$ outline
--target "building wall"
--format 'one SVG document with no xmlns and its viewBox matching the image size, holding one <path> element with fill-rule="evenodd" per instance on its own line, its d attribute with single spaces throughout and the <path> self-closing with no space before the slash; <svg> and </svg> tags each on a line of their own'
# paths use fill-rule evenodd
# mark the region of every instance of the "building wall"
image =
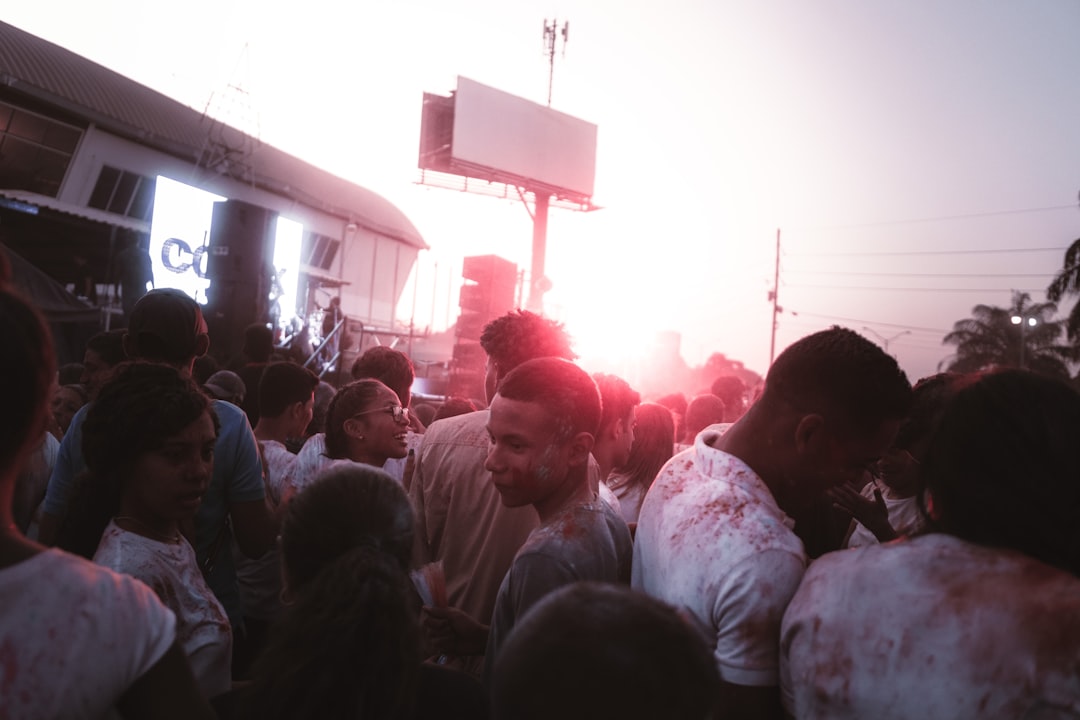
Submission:
<svg viewBox="0 0 1080 720">
<path fill-rule="evenodd" d="M 222 175 L 205 170 L 167 154 L 132 142 L 91 126 L 85 133 L 61 189 L 59 200 L 82 206 L 87 204 L 103 166 L 107 165 L 149 177 L 164 175 L 173 179 L 228 198 L 245 201 L 274 211 L 280 215 L 300 223 L 309 231 L 340 239 L 342 244 L 329 271 L 319 271 L 348 283 L 341 288 L 342 308 L 346 314 L 367 324 L 388 328 L 394 324 L 396 306 L 418 254 L 417 248 L 351 224 L 346 220 Z"/>
</svg>

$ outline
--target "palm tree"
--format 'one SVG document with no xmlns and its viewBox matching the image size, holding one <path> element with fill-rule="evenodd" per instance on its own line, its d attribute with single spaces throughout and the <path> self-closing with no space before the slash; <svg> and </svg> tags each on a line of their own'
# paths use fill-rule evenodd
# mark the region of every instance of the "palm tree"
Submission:
<svg viewBox="0 0 1080 720">
<path fill-rule="evenodd" d="M 1080 239 L 1076 239 L 1066 250 L 1062 269 L 1056 276 L 1047 289 L 1047 299 L 1057 304 L 1065 295 L 1080 295 Z M 1068 339 L 1075 344 L 1080 344 L 1080 301 L 1073 306 L 1065 324 Z"/>
<path fill-rule="evenodd" d="M 972 318 L 956 321 L 954 329 L 943 338 L 943 343 L 956 345 L 956 354 L 942 363 L 947 370 L 958 372 L 972 372 L 1001 366 L 1025 368 L 1032 371 L 1066 380 L 1070 378 L 1068 362 L 1076 360 L 1077 351 L 1075 347 L 1058 343 L 1062 331 L 1063 321 L 1051 319 L 1058 309 L 1054 302 L 1032 304 L 1028 293 L 1013 291 L 1011 307 L 1005 308 L 980 304 L 972 309 Z M 1034 318 L 1034 326 L 1027 322 L 1028 318 Z M 1013 318 L 1019 318 L 1021 322 L 1014 322 Z"/>
</svg>

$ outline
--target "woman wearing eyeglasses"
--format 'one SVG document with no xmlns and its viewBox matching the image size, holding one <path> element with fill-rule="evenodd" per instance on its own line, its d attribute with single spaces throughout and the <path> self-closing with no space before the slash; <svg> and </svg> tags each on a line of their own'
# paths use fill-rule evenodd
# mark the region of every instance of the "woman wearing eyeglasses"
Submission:
<svg viewBox="0 0 1080 720">
<path fill-rule="evenodd" d="M 402 406 L 395 392 L 378 380 L 366 379 L 352 382 L 342 387 L 332 400 L 328 410 L 325 443 L 325 455 L 332 459 L 347 459 L 381 468 L 389 458 L 404 458 L 408 451 L 409 410 Z"/>
</svg>

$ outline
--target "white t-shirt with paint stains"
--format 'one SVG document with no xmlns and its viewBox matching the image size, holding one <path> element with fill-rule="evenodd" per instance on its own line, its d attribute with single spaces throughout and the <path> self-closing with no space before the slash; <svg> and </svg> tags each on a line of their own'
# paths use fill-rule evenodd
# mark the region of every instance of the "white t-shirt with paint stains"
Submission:
<svg viewBox="0 0 1080 720">
<path fill-rule="evenodd" d="M 232 637 L 230 624 L 223 607 L 206 583 L 198 567 L 194 548 L 185 540 L 175 543 L 160 542 L 122 529 L 111 520 L 104 533 L 94 557 L 94 562 L 142 581 L 154 591 L 166 606 L 176 614 L 176 638 L 187 656 L 199 688 L 208 699 L 230 690 L 231 686 Z"/>
<path fill-rule="evenodd" d="M 786 614 L 782 631 L 782 688 L 785 707 L 798 718 L 953 719 L 971 720 L 1080 717 L 1080 579 L 1019 553 L 975 545 L 940 532 L 903 541 L 829 553 L 813 563 Z"/>
<path fill-rule="evenodd" d="M 722 678 L 731 684 L 768 687 L 778 685 L 780 623 L 784 610 L 802 578 L 806 562 L 803 544 L 791 530 L 793 523 L 780 509 L 763 481 L 741 459 L 710 446 L 721 434 L 709 427 L 697 436 L 693 447 L 673 457 L 661 470 L 641 506 L 634 546 L 633 586 L 674 606 L 688 609 L 715 641 L 714 654 Z"/>
<path fill-rule="evenodd" d="M 145 584 L 54 548 L 0 570 L 0 718 L 108 718 L 116 701 L 170 649 L 176 636 L 176 618 Z"/>
</svg>

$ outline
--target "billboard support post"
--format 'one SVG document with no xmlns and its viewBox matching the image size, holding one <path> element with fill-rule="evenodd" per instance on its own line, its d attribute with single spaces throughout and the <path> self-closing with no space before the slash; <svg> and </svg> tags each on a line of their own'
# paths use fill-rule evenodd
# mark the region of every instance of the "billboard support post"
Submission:
<svg viewBox="0 0 1080 720">
<path fill-rule="evenodd" d="M 545 274 L 545 264 L 547 225 L 550 196 L 542 193 L 536 193 L 533 220 L 532 252 L 530 269 L 531 277 L 530 290 L 528 300 L 528 310 L 542 315 L 543 309 L 543 296 L 547 289 L 547 280 Z"/>
</svg>

